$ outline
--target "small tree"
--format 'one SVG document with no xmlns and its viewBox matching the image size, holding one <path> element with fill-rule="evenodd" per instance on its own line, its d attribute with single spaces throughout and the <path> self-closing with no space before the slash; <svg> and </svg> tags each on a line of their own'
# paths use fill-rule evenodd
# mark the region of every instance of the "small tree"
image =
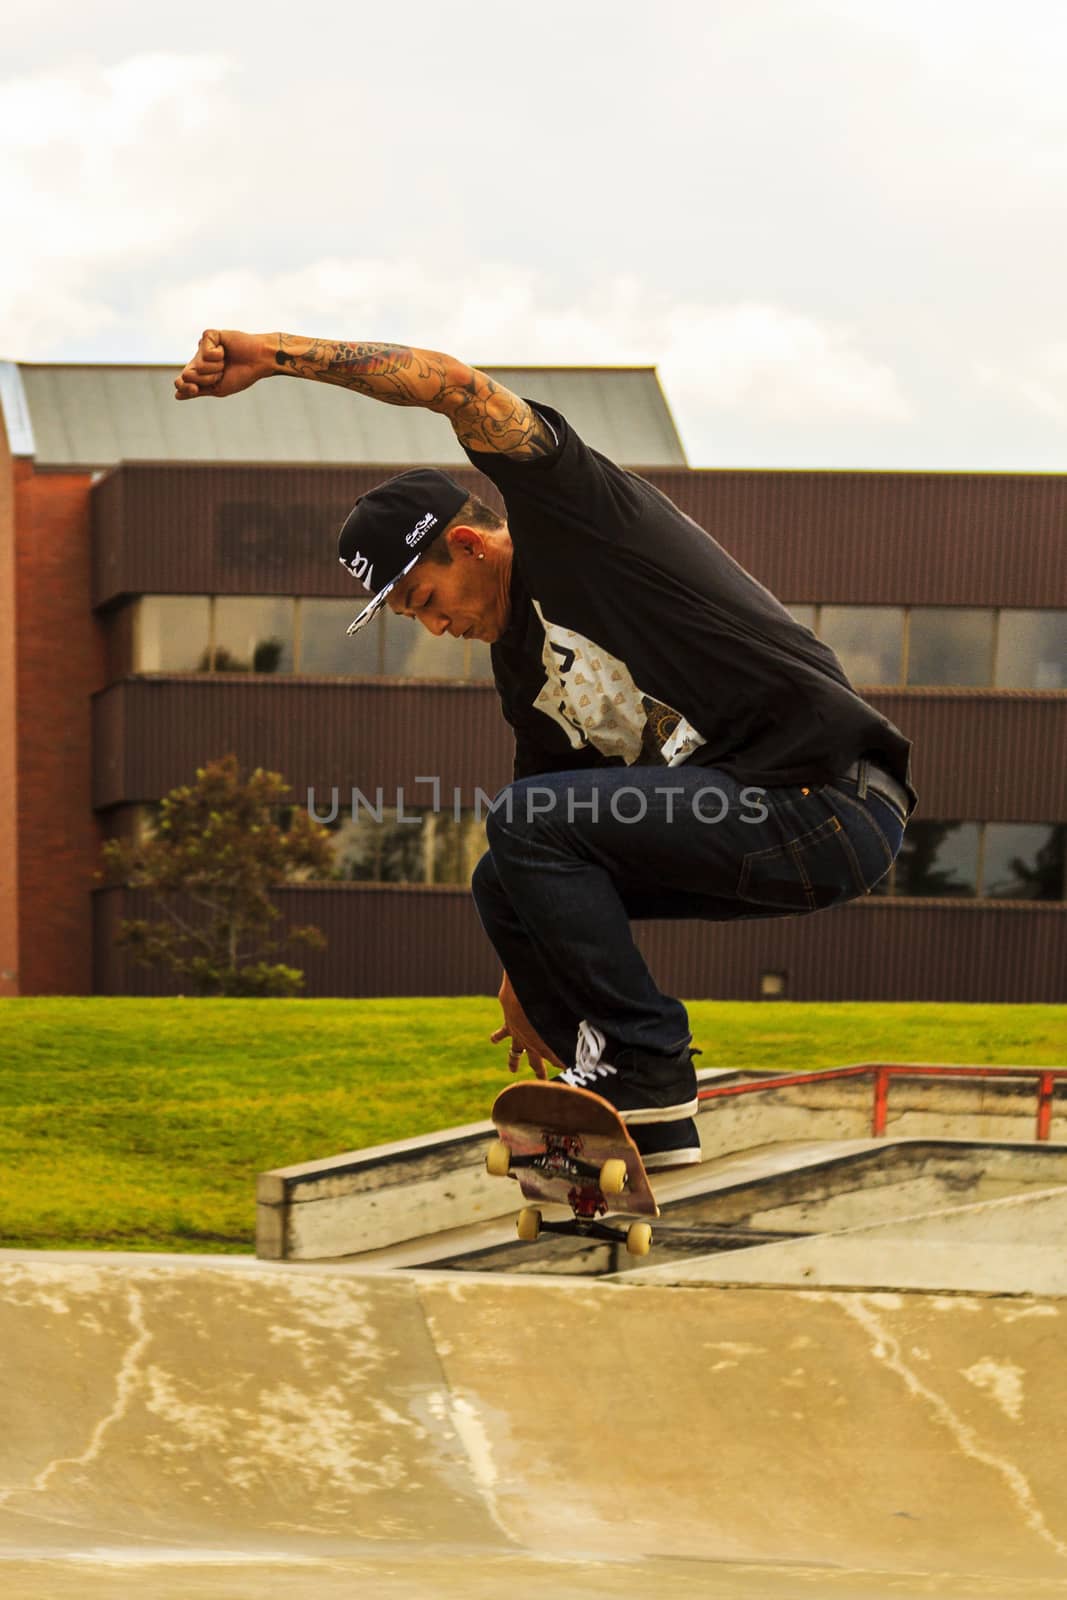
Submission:
<svg viewBox="0 0 1067 1600">
<path fill-rule="evenodd" d="M 198 768 L 195 784 L 174 789 L 163 799 L 151 835 L 139 842 L 110 841 L 104 848 L 104 879 L 110 883 L 147 892 L 160 916 L 152 920 L 127 920 L 121 924 L 116 942 L 143 964 L 165 966 L 203 995 L 264 996 L 293 995 L 304 985 L 302 970 L 274 961 L 278 942 L 271 932 L 280 915 L 270 898 L 270 888 L 282 882 L 332 874 L 328 832 L 289 801 L 290 789 L 279 774 L 258 769 L 242 781 L 236 757 L 231 755 Z M 290 929 L 288 939 L 321 949 L 326 940 L 316 927 Z"/>
</svg>

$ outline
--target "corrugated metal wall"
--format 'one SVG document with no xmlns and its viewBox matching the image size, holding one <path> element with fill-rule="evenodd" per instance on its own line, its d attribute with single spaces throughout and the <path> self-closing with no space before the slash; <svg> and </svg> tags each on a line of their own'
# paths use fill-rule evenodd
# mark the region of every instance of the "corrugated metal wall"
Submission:
<svg viewBox="0 0 1067 1600">
<path fill-rule="evenodd" d="M 1054 606 L 1067 605 L 1067 475 L 696 471 L 652 473 L 653 480 L 779 596 L 793 602 L 866 604 Z"/>
<path fill-rule="evenodd" d="M 302 800 L 310 785 L 316 789 L 315 809 L 320 815 L 328 808 L 331 789 L 337 786 L 342 809 L 349 805 L 354 786 L 369 796 L 381 785 L 386 806 L 398 785 L 404 788 L 409 808 L 432 804 L 432 789 L 418 777 L 440 777 L 450 806 L 452 786 L 459 786 L 472 806 L 477 785 L 494 794 L 512 775 L 510 733 L 502 720 L 494 689 L 482 685 L 348 684 L 337 681 L 194 677 L 131 680 L 112 686 L 94 698 L 94 746 L 97 758 L 93 804 L 98 808 L 155 800 L 189 778 L 204 760 L 235 752 L 243 766 L 264 766 L 281 772 Z"/>
<path fill-rule="evenodd" d="M 786 997 L 813 1000 L 896 1000 L 1063 1003 L 1067 958 L 1067 906 L 1025 907 L 937 902 L 892 903 L 873 898 L 819 915 L 730 923 L 660 923 L 639 925 L 639 941 L 662 988 L 689 998 L 758 999 L 761 972 L 785 973 Z M 329 941 L 324 952 L 297 952 L 292 961 L 306 972 L 308 996 L 435 994 L 496 994 L 500 968 L 481 928 L 470 897 L 464 890 L 332 885 L 278 890 L 276 900 L 286 922 L 318 925 Z M 179 987 L 127 961 L 112 945 L 120 918 L 148 915 L 145 896 L 105 889 L 94 894 L 97 993 L 174 994 Z"/>
<path fill-rule="evenodd" d="M 94 699 L 95 807 L 152 801 L 189 778 L 203 760 L 233 752 L 245 766 L 264 765 L 280 770 L 301 798 L 312 785 L 320 812 L 337 785 L 343 808 L 353 786 L 364 789 L 405 787 L 410 805 L 429 804 L 430 788 L 413 783 L 417 776 L 439 776 L 446 791 L 457 785 L 472 803 L 476 785 L 493 794 L 510 779 L 512 742 L 492 685 L 442 685 L 271 678 L 131 678 L 104 691 Z M 908 690 L 869 697 L 915 742 L 914 765 L 922 815 L 947 819 L 1067 821 L 1067 701 L 1063 695 L 1006 691 Z"/>
<path fill-rule="evenodd" d="M 1067 476 L 657 471 L 646 475 L 721 541 L 740 562 L 789 603 L 1067 607 Z M 281 770 L 301 800 L 312 786 L 323 810 L 335 786 L 343 808 L 355 787 L 390 800 L 401 786 L 411 807 L 428 803 L 429 790 L 414 780 L 435 775 L 469 807 L 477 787 L 493 794 L 511 775 L 511 743 L 491 686 L 193 677 L 125 680 L 94 698 L 94 806 L 104 808 L 156 800 L 208 758 L 234 751 L 244 764 Z M 644 930 L 643 941 L 666 984 L 690 995 L 756 998 L 761 970 L 785 971 L 793 997 L 1063 1000 L 1067 967 L 1067 907 L 872 899 L 821 917 L 714 925 L 664 923 Z M 334 533 L 354 500 L 391 469 L 138 465 L 119 468 L 93 491 L 96 606 L 135 593 L 282 594 L 359 597 L 335 558 Z M 869 695 L 912 741 L 921 817 L 994 821 L 1067 821 L 1067 697 L 1054 693 L 928 688 Z M 280 893 L 298 921 L 318 921 L 331 937 L 328 953 L 308 956 L 309 993 L 321 994 L 488 992 L 497 986 L 495 963 L 463 891 L 316 885 Z M 98 991 L 152 993 L 139 969 L 129 974 L 109 944 L 122 896 L 96 895 Z M 494 500 L 480 474 L 456 468 L 459 480 Z"/>
<path fill-rule="evenodd" d="M 776 593 L 789 602 L 1040 607 L 1067 606 L 1067 477 L 1059 475 L 716 471 L 659 470 L 646 475 Z M 394 469 L 125 465 L 107 477 L 93 490 L 96 606 L 125 593 L 290 594 L 351 597 L 356 587 L 335 559 L 335 534 L 355 499 Z M 470 469 L 456 468 L 455 478 L 499 505 L 487 481 Z"/>
<path fill-rule="evenodd" d="M 872 694 L 866 697 L 914 741 L 913 764 L 920 801 L 916 815 L 940 819 L 1000 821 L 1067 821 L 1067 696 L 1057 692 L 994 691 L 937 688 Z"/>
<path fill-rule="evenodd" d="M 396 468 L 124 465 L 102 479 L 93 493 L 94 607 L 104 606 L 122 594 L 153 593 L 272 594 L 353 598 L 363 592 L 337 560 L 336 536 L 354 501 Z M 493 486 L 471 467 L 448 468 L 454 479 L 499 508 L 501 502 Z"/>
<path fill-rule="evenodd" d="M 752 921 L 721 926 L 688 923 L 650 925 L 639 940 L 663 986 L 688 997 L 757 998 L 760 972 L 785 973 L 787 997 L 806 1000 L 891 1000 L 1038 1003 L 1062 1003 L 1067 996 L 1067 905 L 1035 907 L 984 902 L 896 901 L 873 897 L 816 916 Z"/>
</svg>

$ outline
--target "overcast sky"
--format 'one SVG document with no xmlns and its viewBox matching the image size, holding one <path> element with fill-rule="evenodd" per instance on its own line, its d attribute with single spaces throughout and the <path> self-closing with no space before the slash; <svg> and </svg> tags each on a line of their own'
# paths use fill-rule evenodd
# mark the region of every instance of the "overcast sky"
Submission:
<svg viewBox="0 0 1067 1600">
<path fill-rule="evenodd" d="M 424 344 L 484 365 L 656 363 L 693 465 L 1065 470 L 1067 449 L 1067 2 L 1048 0 L 541 0 L 521 6 L 421 0 L 147 5 L 141 0 L 6 0 L 0 28 L 0 359 L 183 362 L 206 324 Z"/>
</svg>

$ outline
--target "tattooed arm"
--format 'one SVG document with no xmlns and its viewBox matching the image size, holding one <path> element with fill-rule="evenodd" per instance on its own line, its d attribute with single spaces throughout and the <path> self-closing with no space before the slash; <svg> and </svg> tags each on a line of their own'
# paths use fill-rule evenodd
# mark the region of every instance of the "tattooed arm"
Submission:
<svg viewBox="0 0 1067 1600">
<path fill-rule="evenodd" d="M 267 376 L 294 376 L 343 387 L 389 404 L 421 407 L 448 416 L 460 443 L 476 451 L 496 452 L 523 459 L 545 455 L 555 446 L 552 434 L 531 406 L 485 374 L 445 354 L 393 344 L 335 342 L 284 334 L 250 335 L 235 331 L 209 330 L 202 335 L 196 354 L 174 383 L 178 400 L 210 395 L 221 398 L 241 391 Z"/>
</svg>

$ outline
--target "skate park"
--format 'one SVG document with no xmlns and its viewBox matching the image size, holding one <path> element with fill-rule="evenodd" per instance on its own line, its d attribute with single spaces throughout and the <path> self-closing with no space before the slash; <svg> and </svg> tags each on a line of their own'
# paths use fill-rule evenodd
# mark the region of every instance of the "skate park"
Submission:
<svg viewBox="0 0 1067 1600">
<path fill-rule="evenodd" d="M 427 5 L 154 8 L 15 3 L 0 87 L 10 242 L 0 275 L 0 1099 L 0 1600 L 1067 1600 L 1067 1255 L 1067 477 L 1066 11 L 820 0 L 816 6 L 560 3 L 524 13 Z M 807 915 L 830 882 L 778 878 L 772 840 L 749 841 L 722 879 L 761 916 L 636 918 L 655 982 L 684 1003 L 697 1056 L 699 1162 L 656 1173 L 650 1253 L 598 1234 L 519 1236 L 520 1183 L 487 1169 L 492 1105 L 521 1062 L 498 1035 L 531 954 L 486 927 L 488 808 L 505 787 L 562 772 L 579 755 L 575 840 L 611 781 L 642 786 L 606 818 L 603 847 L 662 890 L 714 894 L 696 825 L 641 832 L 643 800 L 722 760 L 845 826 L 790 829 L 787 859 L 872 891 Z M 552 866 L 554 995 L 576 984 L 555 1066 L 578 1070 L 574 1023 L 596 1023 L 616 1069 L 637 992 L 616 917 Z M 440 471 L 483 507 L 412 506 L 395 590 L 351 519 L 387 478 Z M 161 907 L 142 872 L 174 796 L 219 793 L 218 766 L 261 779 L 263 812 L 205 810 Z M 279 914 L 258 940 L 237 935 L 226 885 Z M 904 753 L 882 720 L 913 748 L 917 807 L 896 850 Z M 600 458 L 596 478 L 554 476 L 580 440 Z M 598 964 L 614 998 L 599 1008 L 578 979 Z M 525 467 L 482 472 L 490 442 Z M 263 382 L 235 387 L 249 349 Z M 869 755 L 892 759 L 869 797 Z"/>
<path fill-rule="evenodd" d="M 526 1594 L 780 1596 L 1034 1596 L 1061 1593 L 1067 1580 L 1062 1351 L 1067 1142 L 1057 1143 L 1066 1073 L 1020 1067 L 929 1070 L 866 1063 L 812 1075 L 702 1074 L 702 1166 L 660 1176 L 653 1252 L 635 1263 L 618 1247 L 554 1237 L 525 1245 L 515 1238 L 516 1185 L 483 1170 L 489 1123 L 260 1175 L 257 1256 L 222 1258 L 5 1251 L 0 1257 L 0 1328 L 12 1367 L 30 1377 L 7 1401 L 0 1513 L 8 1594 L 53 1596 L 349 1594 L 357 1584 L 384 1596 Z"/>
</svg>

